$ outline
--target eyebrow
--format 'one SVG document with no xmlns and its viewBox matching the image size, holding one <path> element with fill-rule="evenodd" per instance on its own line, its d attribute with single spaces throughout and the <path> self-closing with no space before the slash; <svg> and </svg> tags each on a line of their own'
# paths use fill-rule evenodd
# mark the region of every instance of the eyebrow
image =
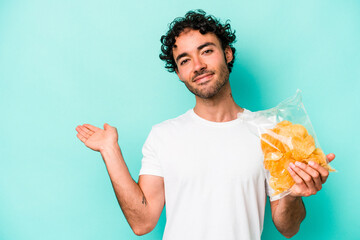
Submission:
<svg viewBox="0 0 360 240">
<path fill-rule="evenodd" d="M 211 42 L 207 42 L 197 47 L 197 50 L 200 50 L 208 46 L 217 46 L 213 43 Z M 179 54 L 176 59 L 175 62 L 178 62 L 180 58 L 190 55 L 186 52 L 183 53 Z"/>
</svg>

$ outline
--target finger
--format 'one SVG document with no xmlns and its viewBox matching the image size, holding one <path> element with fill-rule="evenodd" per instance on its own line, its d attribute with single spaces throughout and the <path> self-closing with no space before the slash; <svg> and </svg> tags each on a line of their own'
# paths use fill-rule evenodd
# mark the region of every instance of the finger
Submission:
<svg viewBox="0 0 360 240">
<path fill-rule="evenodd" d="M 89 124 L 83 124 L 83 126 L 89 129 L 94 132 L 98 131 L 99 130 L 101 129 L 99 128 Z"/>
<path fill-rule="evenodd" d="M 314 181 L 313 181 L 311 176 L 302 170 L 299 166 L 300 162 L 296 162 L 296 164 L 295 166 L 292 162 L 290 165 L 292 169 L 305 183 L 307 187 L 311 189 L 315 189 L 315 186 Z"/>
<path fill-rule="evenodd" d="M 317 191 L 321 190 L 322 186 L 322 179 L 320 173 L 316 170 L 307 164 L 303 163 L 301 163 L 297 162 L 297 166 L 301 169 L 306 173 L 311 176 L 312 179 L 314 183 L 314 185 Z"/>
<path fill-rule="evenodd" d="M 85 143 L 87 139 L 85 137 L 78 133 L 76 136 L 84 143 Z"/>
<path fill-rule="evenodd" d="M 104 125 L 104 130 L 108 130 L 113 131 L 115 130 L 116 132 L 116 128 L 106 123 Z"/>
<path fill-rule="evenodd" d="M 333 153 L 331 153 L 327 155 L 326 156 L 328 160 L 328 162 L 330 162 L 334 160 L 335 158 L 335 154 Z"/>
<path fill-rule="evenodd" d="M 85 137 L 85 138 L 89 138 L 91 136 L 89 134 L 84 131 L 84 129 L 85 127 L 80 126 L 78 127 L 77 128 L 78 133 Z"/>
<path fill-rule="evenodd" d="M 84 132 L 90 136 L 95 132 L 91 130 L 84 126 L 79 126 Z"/>
<path fill-rule="evenodd" d="M 302 178 L 301 178 L 289 165 L 288 170 L 293 179 L 296 184 L 301 185 L 305 185 L 305 184 Z"/>
<path fill-rule="evenodd" d="M 312 161 L 309 161 L 309 165 L 314 169 L 320 173 L 320 176 L 322 184 L 326 182 L 327 179 L 329 174 L 328 170 L 321 166 L 317 163 Z"/>
</svg>

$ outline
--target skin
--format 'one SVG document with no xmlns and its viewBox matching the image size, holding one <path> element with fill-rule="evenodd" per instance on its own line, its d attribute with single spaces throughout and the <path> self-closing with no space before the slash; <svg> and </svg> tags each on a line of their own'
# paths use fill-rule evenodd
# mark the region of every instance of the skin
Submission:
<svg viewBox="0 0 360 240">
<path fill-rule="evenodd" d="M 231 48 L 227 47 L 223 50 L 219 41 L 214 34 L 209 34 L 203 35 L 194 30 L 186 30 L 177 37 L 173 53 L 177 66 L 176 72 L 179 78 L 188 88 L 191 92 L 190 88 L 209 96 L 205 98 L 195 95 L 196 100 L 196 104 L 193 111 L 201 117 L 210 121 L 219 122 L 229 121 L 237 118 L 237 112 L 243 112 L 243 109 L 235 103 L 231 93 L 229 79 L 229 73 L 226 64 L 233 59 Z M 194 81 L 203 76 L 205 77 L 197 81 Z M 220 85 L 220 89 L 215 88 Z M 208 76 L 209 72 L 212 75 Z M 205 47 L 201 47 L 207 44 Z M 198 75 L 204 72 L 204 74 Z"/>
<path fill-rule="evenodd" d="M 133 231 L 136 235 L 142 235 L 151 231 L 156 225 L 163 209 L 165 203 L 164 182 L 162 177 L 147 175 L 141 175 L 137 184 L 132 178 L 126 165 L 118 143 L 118 134 L 116 128 L 105 123 L 103 129 L 87 124 L 76 126 L 77 136 L 88 148 L 101 153 L 114 189 L 118 202 L 129 224 Z"/>
<path fill-rule="evenodd" d="M 179 78 L 190 91 L 194 93 L 196 100 L 194 112 L 201 117 L 210 121 L 219 122 L 224 122 L 236 119 L 239 112 L 243 112 L 242 108 L 236 104 L 232 96 L 229 80 L 229 72 L 226 64 L 234 58 L 230 46 L 223 49 L 216 35 L 209 33 L 202 35 L 199 31 L 187 29 L 177 37 L 173 52 L 177 67 L 176 72 Z M 76 126 L 78 138 L 88 147 L 93 150 L 101 153 L 106 166 L 119 204 L 128 222 L 135 234 L 142 235 L 151 231 L 156 225 L 163 209 L 165 202 L 164 181 L 162 177 L 147 175 L 140 175 L 137 184 L 131 177 L 122 155 L 118 142 L 118 134 L 116 128 L 104 123 L 104 129 L 87 124 Z M 273 221 L 277 229 L 286 237 L 291 237 L 297 233 L 305 216 L 305 208 L 301 198 L 316 194 L 328 178 L 328 171 L 319 165 L 311 162 L 307 165 L 302 163 L 291 164 L 288 169 L 295 182 L 290 194 L 279 200 L 270 202 Z M 330 162 L 335 158 L 335 154 L 328 154 L 327 157 Z"/>
</svg>

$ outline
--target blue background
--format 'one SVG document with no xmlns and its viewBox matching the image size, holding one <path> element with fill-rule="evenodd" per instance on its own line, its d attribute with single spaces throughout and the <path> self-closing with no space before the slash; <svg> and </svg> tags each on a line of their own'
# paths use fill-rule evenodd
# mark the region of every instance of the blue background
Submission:
<svg viewBox="0 0 360 240">
<path fill-rule="evenodd" d="M 270 108 L 295 93 L 296 88 L 303 90 L 303 100 L 324 152 L 334 152 L 337 156 L 332 165 L 338 172 L 332 173 L 321 191 L 316 195 L 304 199 L 308 213 L 295 239 L 358 239 L 360 230 L 359 211 L 359 158 L 357 152 L 359 144 L 359 124 L 360 36 L 360 2 L 355 0 L 329 1 L 243 1 L 188 1 L 84 1 L 47 1 L 43 0 L 25 1 L 0 0 L 0 157 L 0 239 L 13 240 L 28 239 L 161 239 L 166 221 L 164 211 L 155 230 L 141 238 L 133 234 L 118 205 L 104 164 L 99 153 L 87 149 L 76 137 L 75 126 L 88 122 L 101 127 L 105 122 L 117 127 L 123 155 L 133 177 L 137 180 L 142 158 L 141 149 L 152 125 L 181 114 L 194 106 L 194 98 L 174 74 L 167 73 L 158 55 L 160 51 L 160 36 L 166 32 L 167 26 L 175 17 L 184 15 L 188 10 L 201 8 L 224 21 L 229 19 L 237 34 L 235 66 L 230 78 L 236 103 L 252 111 Z M 273 225 L 270 212 L 267 207 L 262 239 L 283 239 Z"/>
</svg>

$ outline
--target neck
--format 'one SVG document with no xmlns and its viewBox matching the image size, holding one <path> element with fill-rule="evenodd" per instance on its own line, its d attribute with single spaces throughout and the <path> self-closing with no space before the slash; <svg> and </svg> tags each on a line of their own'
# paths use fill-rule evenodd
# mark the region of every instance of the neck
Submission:
<svg viewBox="0 0 360 240">
<path fill-rule="evenodd" d="M 231 90 L 229 82 L 220 90 L 220 92 L 211 98 L 205 99 L 196 96 L 196 104 L 194 108 L 194 112 L 199 116 L 209 121 L 219 122 L 223 122 L 230 121 L 236 119 L 239 112 L 243 112 L 242 108 L 236 104 L 232 96 Z"/>
</svg>

